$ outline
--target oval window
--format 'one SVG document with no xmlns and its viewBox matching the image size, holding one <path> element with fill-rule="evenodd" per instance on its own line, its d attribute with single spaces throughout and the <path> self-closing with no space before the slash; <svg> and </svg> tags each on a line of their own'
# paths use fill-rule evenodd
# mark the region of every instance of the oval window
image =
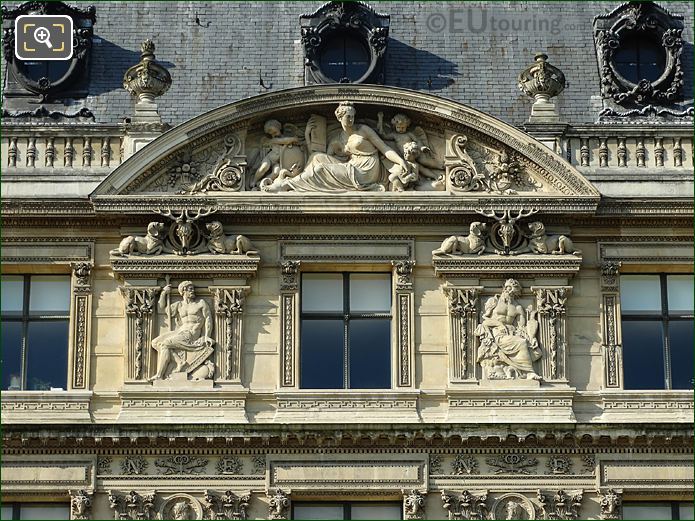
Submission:
<svg viewBox="0 0 695 521">
<path fill-rule="evenodd" d="M 646 80 L 652 83 L 660 78 L 666 68 L 666 53 L 664 48 L 648 34 L 641 32 L 632 32 L 620 38 L 620 45 L 613 55 L 613 63 L 616 70 L 623 78 L 634 84 L 638 84 L 642 80 Z"/>
<path fill-rule="evenodd" d="M 362 38 L 358 35 L 345 32 L 339 32 L 330 36 L 324 43 L 320 52 L 319 62 L 322 73 L 328 78 L 336 82 L 345 83 L 354 82 L 360 79 L 368 71 L 370 62 L 370 52 Z"/>
</svg>

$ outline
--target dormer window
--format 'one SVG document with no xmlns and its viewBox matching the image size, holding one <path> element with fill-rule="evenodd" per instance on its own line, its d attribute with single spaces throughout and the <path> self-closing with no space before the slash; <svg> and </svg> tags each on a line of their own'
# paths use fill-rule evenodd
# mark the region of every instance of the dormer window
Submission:
<svg viewBox="0 0 695 521">
<path fill-rule="evenodd" d="M 367 5 L 360 2 L 329 2 L 313 13 L 301 17 L 301 32 L 305 58 L 305 84 L 344 83 L 383 83 L 384 58 L 387 46 L 390 16 L 377 13 Z"/>
<path fill-rule="evenodd" d="M 601 80 L 601 90 L 604 97 L 624 105 L 671 104 L 680 97 L 683 84 L 683 72 L 681 64 L 683 17 L 672 14 L 652 2 L 630 2 L 620 6 L 609 14 L 597 16 L 594 20 L 594 33 Z"/>
<path fill-rule="evenodd" d="M 49 103 L 67 98 L 74 99 L 84 98 L 87 94 L 87 84 L 93 32 L 93 27 L 96 21 L 94 5 L 84 9 L 73 7 L 61 2 L 27 2 L 13 9 L 2 6 L 4 59 L 7 63 L 4 94 L 5 100 L 13 98 L 33 98 L 42 103 Z M 74 50 L 72 59 L 64 61 L 25 61 L 17 59 L 14 54 L 15 39 L 14 28 L 15 20 L 18 16 L 31 14 L 52 15 L 67 15 L 73 19 L 73 30 Z"/>
</svg>

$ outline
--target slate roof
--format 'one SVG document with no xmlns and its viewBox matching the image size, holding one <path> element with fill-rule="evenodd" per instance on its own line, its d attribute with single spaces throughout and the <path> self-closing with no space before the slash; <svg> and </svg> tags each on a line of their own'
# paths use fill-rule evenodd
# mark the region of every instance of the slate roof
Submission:
<svg viewBox="0 0 695 521">
<path fill-rule="evenodd" d="M 592 28 L 593 17 L 613 11 L 619 2 L 377 2 L 370 5 L 391 16 L 389 48 L 386 63 L 385 84 L 430 92 L 465 103 L 518 126 L 528 118 L 531 102 L 516 86 L 516 75 L 533 61 L 534 52 L 546 51 L 552 64 L 564 71 L 569 85 L 556 101 L 562 116 L 573 125 L 596 122 L 602 103 Z M 95 113 L 97 123 L 117 123 L 132 113 L 133 101 L 121 85 L 125 70 L 139 61 L 139 43 L 146 38 L 154 39 L 157 59 L 168 67 L 174 81 L 170 90 L 158 100 L 164 120 L 175 125 L 223 104 L 268 91 L 304 85 L 303 54 L 300 42 L 299 17 L 320 7 L 323 2 L 128 2 L 96 2 L 97 19 L 88 98 L 83 103 Z M 693 3 L 669 2 L 664 5 L 673 13 L 685 15 L 683 63 L 685 83 L 683 105 L 693 105 Z"/>
</svg>

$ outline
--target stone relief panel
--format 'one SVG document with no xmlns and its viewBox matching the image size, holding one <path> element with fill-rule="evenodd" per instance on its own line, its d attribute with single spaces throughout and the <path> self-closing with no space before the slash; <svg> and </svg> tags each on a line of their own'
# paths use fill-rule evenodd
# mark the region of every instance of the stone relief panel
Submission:
<svg viewBox="0 0 695 521">
<path fill-rule="evenodd" d="M 260 119 L 247 119 L 214 132 L 208 138 L 195 140 L 160 161 L 126 188 L 124 193 L 175 193 L 183 195 L 204 195 L 256 191 L 269 194 L 291 192 L 317 192 L 321 193 L 422 191 L 474 196 L 484 194 L 508 196 L 561 193 L 569 196 L 578 188 L 573 182 L 556 176 L 519 151 L 473 128 L 450 124 L 436 117 L 367 103 L 363 104 L 348 99 L 338 103 L 317 107 L 310 112 L 300 107 L 267 115 Z"/>
</svg>

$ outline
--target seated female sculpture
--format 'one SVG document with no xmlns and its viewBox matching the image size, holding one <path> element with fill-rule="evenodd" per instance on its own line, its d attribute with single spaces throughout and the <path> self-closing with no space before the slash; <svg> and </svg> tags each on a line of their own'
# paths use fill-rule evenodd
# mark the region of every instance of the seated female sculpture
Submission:
<svg viewBox="0 0 695 521">
<path fill-rule="evenodd" d="M 521 287 L 517 280 L 508 279 L 505 283 L 501 294 L 493 297 L 487 301 L 482 322 L 476 329 L 476 333 L 481 339 L 478 361 L 485 371 L 485 377 L 492 379 L 504 379 L 523 378 L 539 380 L 540 376 L 534 371 L 533 362 L 542 357 L 536 337 L 539 322 L 532 315 L 528 321 L 523 308 L 515 301 L 521 294 Z"/>
<path fill-rule="evenodd" d="M 316 152 L 310 156 L 303 171 L 293 176 L 281 175 L 272 182 L 262 181 L 262 190 L 270 192 L 295 191 L 343 192 L 348 191 L 385 191 L 380 154 L 390 161 L 394 163 L 394 169 L 398 168 L 405 172 L 409 171 L 409 165 L 394 150 L 387 146 L 374 130 L 367 125 L 355 123 L 356 110 L 351 102 L 341 102 L 334 113 L 342 128 L 339 138 L 328 145 L 326 153 Z M 307 133 L 311 132 L 311 120 L 307 126 Z"/>
</svg>

